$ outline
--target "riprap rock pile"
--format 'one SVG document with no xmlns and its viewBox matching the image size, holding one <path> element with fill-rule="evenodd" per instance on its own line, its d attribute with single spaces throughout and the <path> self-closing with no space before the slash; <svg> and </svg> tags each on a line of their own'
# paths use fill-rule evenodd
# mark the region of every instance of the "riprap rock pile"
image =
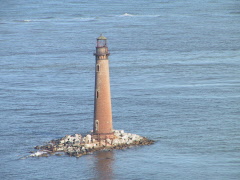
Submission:
<svg viewBox="0 0 240 180">
<path fill-rule="evenodd" d="M 60 139 L 50 141 L 50 142 L 45 145 L 41 146 L 37 146 L 34 148 L 39 150 L 38 151 L 30 155 L 31 156 L 35 157 L 44 156 L 48 156 L 52 154 L 59 155 L 62 153 L 64 153 L 70 156 L 74 156 L 79 157 L 83 155 L 91 153 L 95 151 L 105 150 L 120 149 L 121 149 L 136 145 L 149 145 L 154 143 L 154 141 L 138 135 L 129 133 L 126 133 L 122 130 L 114 130 L 114 137 L 113 139 L 109 139 L 97 140 L 90 134 L 83 136 L 79 134 L 71 135 L 67 135 L 64 137 Z"/>
</svg>

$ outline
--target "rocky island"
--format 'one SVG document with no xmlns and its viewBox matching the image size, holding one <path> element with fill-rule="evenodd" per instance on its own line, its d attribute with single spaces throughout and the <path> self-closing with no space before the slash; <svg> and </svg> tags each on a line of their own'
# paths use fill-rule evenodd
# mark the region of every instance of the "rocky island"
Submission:
<svg viewBox="0 0 240 180">
<path fill-rule="evenodd" d="M 65 154 L 69 156 L 81 157 L 83 155 L 90 154 L 96 151 L 107 150 L 122 149 L 127 148 L 132 146 L 149 145 L 154 143 L 154 141 L 138 135 L 129 133 L 125 133 L 124 130 L 114 130 L 114 138 L 112 139 L 106 139 L 98 140 L 94 139 L 92 135 L 88 133 L 85 137 L 80 134 L 70 135 L 66 135 L 66 136 L 60 139 L 54 140 L 52 140 L 44 145 L 35 147 L 38 151 L 35 152 L 30 155 L 30 157 L 46 157 L 52 155 L 60 155 Z"/>
</svg>

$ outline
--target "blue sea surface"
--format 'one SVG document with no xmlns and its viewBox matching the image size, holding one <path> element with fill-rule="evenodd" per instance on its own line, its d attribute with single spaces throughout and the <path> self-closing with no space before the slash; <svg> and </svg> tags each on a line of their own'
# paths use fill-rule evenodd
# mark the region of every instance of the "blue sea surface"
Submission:
<svg viewBox="0 0 240 180">
<path fill-rule="evenodd" d="M 60 0 L 56 1 L 2 0 L 0 4 L 0 151 L 0 180 L 85 179 L 108 180 L 133 179 L 182 179 L 186 180 L 199 179 L 223 180 L 240 179 L 240 26 L 240 0 L 204 0 L 200 1 L 170 0 L 120 0 L 109 1 L 105 0 Z M 65 156 L 54 156 L 38 158 L 25 158 L 34 147 L 69 134 L 84 134 L 93 129 L 93 107 L 95 59 L 94 55 L 96 39 L 101 33 L 107 37 L 110 53 L 110 66 L 113 120 L 114 128 L 147 137 L 156 141 L 152 146 L 133 147 L 129 149 L 95 153 L 78 158 Z"/>
</svg>

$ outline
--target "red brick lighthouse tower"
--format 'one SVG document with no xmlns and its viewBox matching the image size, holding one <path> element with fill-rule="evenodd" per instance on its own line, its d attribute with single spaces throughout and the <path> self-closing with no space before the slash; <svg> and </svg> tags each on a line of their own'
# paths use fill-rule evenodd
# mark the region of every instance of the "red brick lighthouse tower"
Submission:
<svg viewBox="0 0 240 180">
<path fill-rule="evenodd" d="M 97 38 L 97 42 L 96 51 L 94 54 L 96 58 L 95 75 L 95 88 L 94 109 L 94 115 L 93 132 L 94 138 L 99 140 L 102 139 L 113 138 L 112 117 L 111 97 L 110 88 L 109 66 L 109 62 L 108 57 L 110 54 L 108 51 L 107 42 L 107 38 L 101 35 L 101 36 Z"/>
</svg>

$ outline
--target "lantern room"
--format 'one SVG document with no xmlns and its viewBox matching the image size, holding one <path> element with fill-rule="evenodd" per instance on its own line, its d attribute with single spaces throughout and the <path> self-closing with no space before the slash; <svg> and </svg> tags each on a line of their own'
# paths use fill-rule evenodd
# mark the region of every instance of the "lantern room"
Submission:
<svg viewBox="0 0 240 180">
<path fill-rule="evenodd" d="M 107 42 L 107 38 L 102 35 L 100 35 L 97 39 L 96 53 L 93 54 L 98 58 L 96 59 L 107 59 L 107 57 L 111 54 L 108 51 Z"/>
<path fill-rule="evenodd" d="M 107 38 L 105 37 L 101 34 L 97 39 L 97 47 L 106 47 L 107 45 Z"/>
</svg>

